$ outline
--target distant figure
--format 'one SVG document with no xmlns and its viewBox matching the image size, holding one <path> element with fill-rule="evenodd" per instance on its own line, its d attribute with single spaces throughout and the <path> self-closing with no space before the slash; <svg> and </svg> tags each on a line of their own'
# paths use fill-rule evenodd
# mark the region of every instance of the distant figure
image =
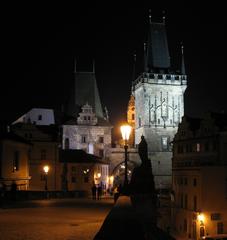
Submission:
<svg viewBox="0 0 227 240">
<path fill-rule="evenodd" d="M 12 200 L 16 200 L 16 199 L 17 185 L 15 181 L 13 181 L 11 185 L 11 198 Z"/>
<path fill-rule="evenodd" d="M 102 188 L 101 183 L 98 187 L 97 192 L 97 199 L 100 200 L 101 198 L 102 192 Z"/>
<path fill-rule="evenodd" d="M 95 184 L 93 184 L 91 189 L 92 193 L 92 199 L 95 200 L 96 200 L 96 197 L 97 189 Z"/>
</svg>

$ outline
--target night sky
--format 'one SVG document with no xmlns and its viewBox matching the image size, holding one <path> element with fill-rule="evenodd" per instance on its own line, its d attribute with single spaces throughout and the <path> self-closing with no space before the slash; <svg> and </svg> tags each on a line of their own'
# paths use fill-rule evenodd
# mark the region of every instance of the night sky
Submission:
<svg viewBox="0 0 227 240">
<path fill-rule="evenodd" d="M 143 43 L 146 39 L 148 28 L 148 9 L 151 7 L 152 21 L 162 21 L 162 10 L 166 11 L 166 24 L 171 60 L 174 69 L 180 69 L 180 42 L 184 43 L 186 71 L 188 78 L 188 87 L 185 94 L 185 113 L 192 116 L 199 116 L 207 110 L 227 111 L 225 82 L 227 81 L 226 72 L 226 47 L 227 41 L 226 37 L 227 23 L 224 8 L 211 6 L 202 7 L 198 6 L 155 6 L 154 4 L 150 6 L 121 8 L 117 7 L 94 6 L 90 8 L 70 6 L 34 6 L 16 6 L 3 9 L 5 16 L 2 23 L 1 35 L 3 40 L 2 49 L 3 71 L 2 69 L 0 97 L 1 120 L 12 121 L 33 107 L 59 108 L 66 100 L 70 91 L 70 85 L 73 79 L 74 63 L 75 57 L 78 63 L 76 68 L 80 71 L 92 71 L 92 60 L 95 59 L 96 69 L 96 77 L 102 104 L 108 108 L 111 122 L 116 125 L 126 117 L 127 104 L 129 100 L 133 68 L 133 52 L 137 51 L 136 75 L 140 75 L 142 68 Z"/>
</svg>

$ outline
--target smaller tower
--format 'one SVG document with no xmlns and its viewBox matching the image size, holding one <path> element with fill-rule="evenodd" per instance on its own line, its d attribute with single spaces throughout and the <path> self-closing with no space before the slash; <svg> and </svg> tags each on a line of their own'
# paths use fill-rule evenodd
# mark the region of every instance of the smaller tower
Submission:
<svg viewBox="0 0 227 240">
<path fill-rule="evenodd" d="M 133 95 L 131 95 L 130 98 L 128 105 L 127 114 L 127 120 L 128 124 L 132 127 L 132 130 L 130 140 L 130 145 L 134 146 L 135 138 L 135 99 Z"/>
</svg>

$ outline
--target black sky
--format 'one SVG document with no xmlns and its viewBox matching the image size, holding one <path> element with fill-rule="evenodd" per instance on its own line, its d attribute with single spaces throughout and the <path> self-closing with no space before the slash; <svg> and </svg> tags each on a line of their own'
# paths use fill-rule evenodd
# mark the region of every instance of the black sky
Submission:
<svg viewBox="0 0 227 240">
<path fill-rule="evenodd" d="M 109 110 L 111 123 L 116 124 L 125 117 L 130 91 L 132 77 L 133 53 L 137 51 L 138 59 L 136 68 L 137 76 L 142 70 L 142 53 L 143 43 L 146 39 L 148 25 L 148 9 L 151 8 L 152 20 L 161 22 L 162 16 L 162 10 L 166 10 L 166 25 L 172 64 L 174 68 L 180 68 L 180 42 L 184 43 L 186 70 L 188 77 L 188 87 L 185 94 L 185 113 L 192 116 L 198 116 L 208 110 L 219 111 L 223 110 L 227 111 L 225 81 L 226 83 L 226 34 L 227 24 L 225 12 L 222 6 L 169 6 L 164 5 L 160 6 L 152 5 L 122 8 L 118 6 L 105 8 L 101 9 L 101 6 L 85 7 L 58 6 L 54 8 L 41 6 L 17 6 L 6 8 L 2 31 L 2 59 L 4 63 L 1 79 L 2 85 L 0 95 L 1 120 L 13 120 L 33 107 L 56 107 L 61 105 L 66 99 L 69 93 L 69 87 L 73 77 L 74 61 L 77 57 L 78 70 L 85 71 L 92 70 L 92 60 L 95 59 L 96 67 L 96 77 L 102 102 Z"/>
</svg>

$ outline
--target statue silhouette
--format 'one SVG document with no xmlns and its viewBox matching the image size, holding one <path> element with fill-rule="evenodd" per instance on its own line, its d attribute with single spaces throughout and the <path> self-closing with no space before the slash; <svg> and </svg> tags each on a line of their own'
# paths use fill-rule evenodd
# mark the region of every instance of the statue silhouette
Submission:
<svg viewBox="0 0 227 240">
<path fill-rule="evenodd" d="M 157 218 L 156 205 L 157 201 L 154 181 L 154 177 L 152 171 L 151 162 L 148 156 L 148 150 L 147 143 L 144 136 L 141 136 L 141 141 L 138 147 L 138 152 L 142 163 L 139 167 L 135 167 L 132 174 L 130 184 L 129 183 L 130 189 L 131 201 L 137 212 L 140 219 L 143 223 L 143 225 L 147 227 L 152 225 L 156 226 L 157 222 Z M 146 231 L 150 231 L 147 228 Z"/>
<path fill-rule="evenodd" d="M 150 167 L 151 167 L 150 160 L 148 158 L 148 152 L 147 143 L 144 136 L 142 134 L 141 139 L 141 141 L 138 146 L 138 152 L 143 165 Z"/>
</svg>

